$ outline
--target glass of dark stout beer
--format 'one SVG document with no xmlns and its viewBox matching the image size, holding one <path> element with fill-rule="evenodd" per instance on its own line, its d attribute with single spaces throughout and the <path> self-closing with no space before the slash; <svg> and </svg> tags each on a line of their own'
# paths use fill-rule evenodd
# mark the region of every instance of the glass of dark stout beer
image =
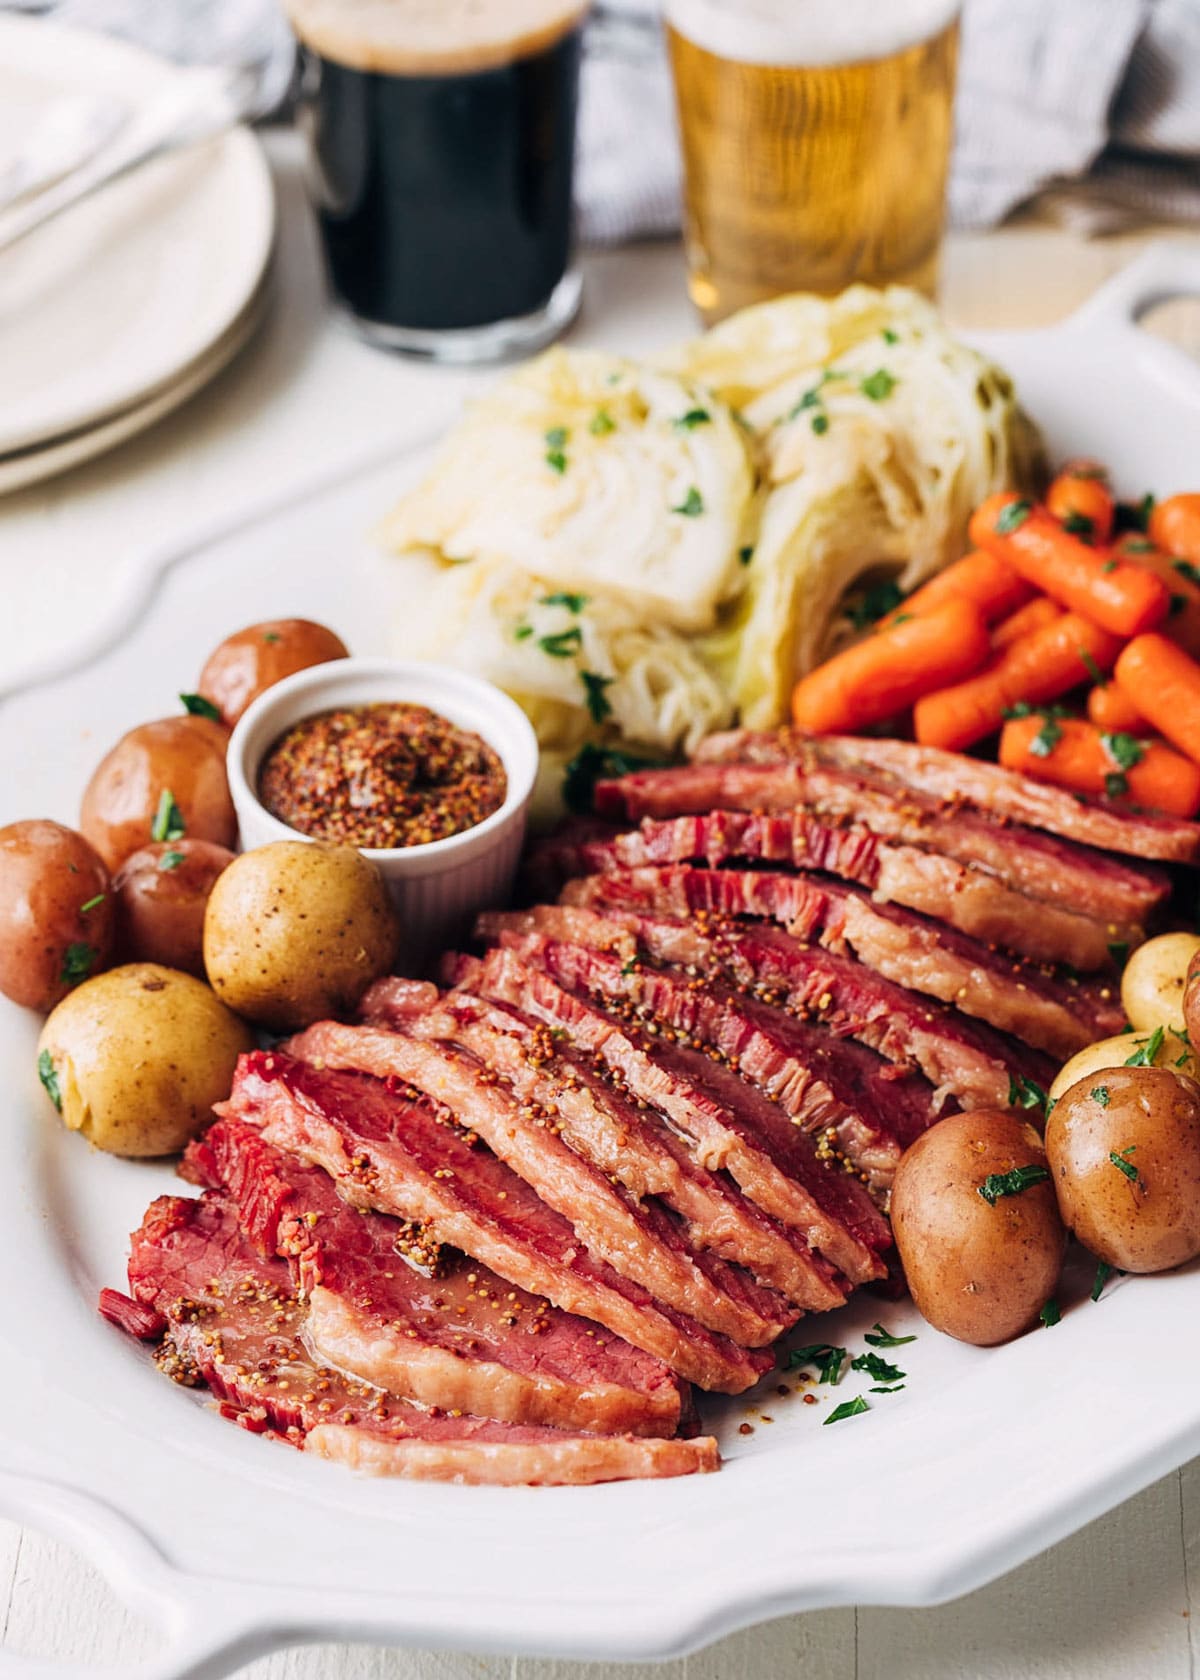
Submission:
<svg viewBox="0 0 1200 1680">
<path fill-rule="evenodd" d="M 424 358 L 460 363 L 492 360 L 531 351 L 557 337 L 579 308 L 580 278 L 571 266 L 572 188 L 582 28 L 590 0 L 287 0 L 287 9 L 306 59 L 300 117 L 310 137 L 312 189 L 333 297 L 359 331 L 374 342 Z"/>
</svg>

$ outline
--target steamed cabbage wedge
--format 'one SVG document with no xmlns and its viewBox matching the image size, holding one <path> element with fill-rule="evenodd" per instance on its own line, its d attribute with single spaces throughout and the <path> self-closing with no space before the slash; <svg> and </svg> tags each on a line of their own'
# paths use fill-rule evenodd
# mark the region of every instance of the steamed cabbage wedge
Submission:
<svg viewBox="0 0 1200 1680">
<path fill-rule="evenodd" d="M 383 528 L 389 546 L 432 556 L 439 575 L 419 651 L 468 664 L 513 694 L 531 715 L 544 748 L 560 760 L 586 742 L 626 743 L 643 752 L 674 754 L 735 719 L 762 728 L 784 720 L 792 682 L 853 632 L 848 607 L 864 584 L 892 577 L 905 592 L 964 551 L 969 513 L 990 491 L 1032 487 L 1041 467 L 1037 440 L 1003 372 L 952 338 L 926 300 L 906 290 L 856 287 L 835 300 L 789 297 L 745 311 L 650 367 L 603 353 L 557 349 L 531 363 L 476 403 L 448 439 L 428 478 L 404 499 Z"/>
</svg>

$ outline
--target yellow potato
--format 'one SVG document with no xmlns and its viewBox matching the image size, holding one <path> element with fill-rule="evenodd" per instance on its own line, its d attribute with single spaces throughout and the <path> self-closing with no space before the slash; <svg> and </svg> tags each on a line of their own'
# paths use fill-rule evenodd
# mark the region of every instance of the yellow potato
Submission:
<svg viewBox="0 0 1200 1680">
<path fill-rule="evenodd" d="M 1007 1341 L 1033 1325 L 1058 1284 L 1067 1239 L 1037 1130 L 1008 1110 L 983 1110 L 949 1117 L 937 1123 L 904 1152 L 895 1176 L 890 1204 L 895 1242 L 915 1304 L 931 1325 L 955 1338 L 984 1347 Z"/>
<path fill-rule="evenodd" d="M 1127 961 L 1121 979 L 1121 999 L 1127 1018 L 1138 1032 L 1151 1032 L 1159 1025 L 1180 1033 L 1184 1030 L 1184 995 L 1188 965 L 1200 948 L 1200 936 L 1184 932 L 1173 932 L 1153 938 L 1134 951 Z"/>
<path fill-rule="evenodd" d="M 204 924 L 204 961 L 209 981 L 220 998 L 239 1013 L 276 1031 L 295 1031 L 325 1017 L 350 1015 L 369 986 L 389 971 L 397 950 L 400 929 L 386 887 L 377 867 L 355 849 L 299 840 L 275 842 L 237 857 L 218 878 L 209 897 Z"/>
<path fill-rule="evenodd" d="M 1166 1068 L 1200 1079 L 1200 1063 L 1186 1039 L 1176 1032 L 1164 1028 L 1155 1045 L 1156 1030 L 1121 1034 L 1097 1042 L 1076 1053 L 1062 1068 L 1049 1089 L 1048 1095 L 1052 1102 L 1060 1099 L 1069 1088 L 1080 1080 L 1102 1070 L 1128 1066 L 1131 1057 L 1145 1055 L 1150 1058 L 1149 1065 Z"/>
<path fill-rule="evenodd" d="M 178 1151 L 210 1121 L 212 1105 L 228 1095 L 238 1055 L 253 1048 L 252 1032 L 199 979 L 155 964 L 125 965 L 85 981 L 58 1004 L 45 1022 L 38 1044 L 38 1075 L 66 1125 L 105 1151 L 127 1157 L 153 1157 Z"/>
</svg>

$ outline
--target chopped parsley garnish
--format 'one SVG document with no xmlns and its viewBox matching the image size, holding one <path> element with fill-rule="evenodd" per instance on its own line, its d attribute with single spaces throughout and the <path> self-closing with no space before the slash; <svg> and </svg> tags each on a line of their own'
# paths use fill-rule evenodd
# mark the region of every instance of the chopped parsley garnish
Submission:
<svg viewBox="0 0 1200 1680">
<path fill-rule="evenodd" d="M 39 1054 L 37 1066 L 39 1079 L 47 1094 L 58 1112 L 62 1113 L 62 1095 L 58 1074 L 49 1050 L 45 1049 Z"/>
<path fill-rule="evenodd" d="M 170 872 L 178 868 L 185 860 L 185 854 L 177 850 L 170 850 L 160 855 L 157 866 L 160 872 Z"/>
<path fill-rule="evenodd" d="M 893 346 L 899 342 L 899 334 L 889 327 L 883 327 L 881 335 L 886 343 Z"/>
<path fill-rule="evenodd" d="M 683 517 L 694 518 L 701 516 L 705 510 L 703 498 L 699 489 L 691 485 L 682 503 L 672 507 L 670 511 Z"/>
<path fill-rule="evenodd" d="M 1064 531 L 1086 540 L 1094 537 L 1095 523 L 1091 517 L 1071 510 L 1062 521 Z"/>
<path fill-rule="evenodd" d="M 888 579 L 867 588 L 856 600 L 852 601 L 847 610 L 847 615 L 856 629 L 864 629 L 877 622 L 900 606 L 906 597 L 894 579 Z"/>
<path fill-rule="evenodd" d="M 1106 686 L 1106 679 L 1090 651 L 1082 646 L 1077 649 L 1081 660 L 1095 685 L 1102 688 Z"/>
<path fill-rule="evenodd" d="M 829 419 L 827 414 L 823 412 L 819 412 L 813 415 L 811 423 L 811 428 L 814 434 L 819 435 L 823 435 L 828 431 L 829 425 Z"/>
<path fill-rule="evenodd" d="M 567 428 L 561 426 L 557 426 L 547 430 L 544 435 L 547 446 L 552 449 L 563 449 L 569 440 L 569 432 Z"/>
<path fill-rule="evenodd" d="M 823 1421 L 826 1426 L 856 1415 L 868 1412 L 870 1408 L 868 1403 L 861 1395 L 851 1400 L 839 1404 Z"/>
<path fill-rule="evenodd" d="M 263 635 L 262 639 L 265 644 L 273 645 L 278 643 L 281 639 L 280 634 L 274 631 L 266 631 Z"/>
<path fill-rule="evenodd" d="M 1200 566 L 1183 559 L 1177 559 L 1172 562 L 1173 569 L 1182 577 L 1194 585 L 1200 587 Z"/>
<path fill-rule="evenodd" d="M 566 472 L 568 464 L 567 458 L 564 452 L 560 450 L 551 450 L 546 453 L 545 459 L 546 463 L 553 471 L 561 476 Z"/>
<path fill-rule="evenodd" d="M 791 1370 L 810 1365 L 817 1366 L 820 1381 L 835 1386 L 840 1380 L 844 1364 L 848 1356 L 848 1349 L 828 1344 L 812 1344 L 789 1351 L 787 1368 Z"/>
<path fill-rule="evenodd" d="M 842 376 L 834 369 L 826 368 L 815 386 L 804 392 L 784 417 L 785 421 L 794 420 L 807 411 L 820 406 L 823 401 L 822 393 L 824 385 Z"/>
<path fill-rule="evenodd" d="M 582 632 L 579 626 L 573 626 L 565 630 L 538 638 L 538 647 L 549 656 L 556 658 L 568 658 L 578 651 L 582 644 Z"/>
<path fill-rule="evenodd" d="M 1159 1025 L 1148 1038 L 1141 1041 L 1138 1048 L 1126 1061 L 1124 1065 L 1128 1067 L 1150 1067 L 1155 1065 L 1156 1059 L 1161 1049 L 1165 1035 L 1163 1027 Z"/>
<path fill-rule="evenodd" d="M 534 627 L 527 623 L 521 623 L 515 629 L 513 633 L 514 639 L 519 642 L 524 641 L 530 638 L 534 635 Z"/>
<path fill-rule="evenodd" d="M 151 837 L 155 842 L 171 841 L 183 838 L 186 831 L 183 815 L 171 791 L 165 787 L 161 793 L 151 827 Z"/>
<path fill-rule="evenodd" d="M 860 392 L 874 402 L 886 399 L 898 384 L 897 378 L 886 369 L 882 367 L 860 381 Z"/>
<path fill-rule="evenodd" d="M 1129 790 L 1128 780 L 1123 772 L 1107 772 L 1104 777 L 1105 795 L 1111 799 L 1119 799 L 1126 796 Z"/>
<path fill-rule="evenodd" d="M 1108 952 L 1113 961 L 1119 965 L 1123 965 L 1129 955 L 1129 941 L 1117 941 L 1108 943 Z"/>
<path fill-rule="evenodd" d="M 1027 1076 L 1010 1074 L 1008 1100 L 1010 1106 L 1018 1106 L 1026 1110 L 1045 1109 L 1047 1100 L 1047 1094 L 1038 1083 Z"/>
<path fill-rule="evenodd" d="M 865 1373 L 878 1383 L 889 1384 L 901 1383 L 908 1374 L 871 1351 L 857 1356 L 851 1362 L 851 1369 Z"/>
<path fill-rule="evenodd" d="M 616 679 L 585 670 L 579 673 L 585 690 L 585 704 L 592 719 L 597 725 L 612 715 L 612 708 L 605 691 Z"/>
<path fill-rule="evenodd" d="M 1123 552 L 1129 554 L 1140 554 L 1154 552 L 1156 545 L 1147 538 L 1127 538 L 1122 545 Z"/>
<path fill-rule="evenodd" d="M 1028 749 L 1031 754 L 1040 758 L 1048 758 L 1061 740 L 1063 733 L 1061 725 L 1055 716 L 1046 715 L 1041 728 L 1029 743 Z"/>
<path fill-rule="evenodd" d="M 1136 1152 L 1136 1145 L 1131 1145 L 1120 1151 L 1110 1151 L 1109 1160 L 1130 1182 L 1136 1186 L 1140 1185 L 1141 1179 L 1138 1169 L 1128 1158 L 1132 1153 Z"/>
<path fill-rule="evenodd" d="M 673 422 L 675 429 L 686 431 L 711 423 L 711 414 L 705 408 L 697 407 L 691 409 Z"/>
<path fill-rule="evenodd" d="M 1096 1272 L 1090 1293 L 1090 1297 L 1093 1302 L 1098 1301 L 1105 1286 L 1113 1272 L 1113 1267 L 1108 1263 L 1102 1260 L 1098 1262 Z"/>
<path fill-rule="evenodd" d="M 80 914 L 86 914 L 103 903 L 107 895 L 103 891 L 92 897 L 80 906 Z"/>
<path fill-rule="evenodd" d="M 563 591 L 556 591 L 540 598 L 539 604 L 547 606 L 561 606 L 574 614 L 579 614 L 588 603 L 590 598 L 585 594 Z"/>
<path fill-rule="evenodd" d="M 217 707 L 205 697 L 198 693 L 180 693 L 179 698 L 185 709 L 189 714 L 203 717 L 216 721 L 220 721 L 220 713 Z"/>
<path fill-rule="evenodd" d="M 660 767 L 661 761 L 629 754 L 615 748 L 605 748 L 587 742 L 566 766 L 563 785 L 564 802 L 571 811 L 578 814 L 586 814 L 593 810 L 595 783 L 599 780 L 619 777 L 640 769 Z"/>
<path fill-rule="evenodd" d="M 990 1174 L 978 1188 L 979 1195 L 992 1207 L 1002 1198 L 1019 1194 L 1034 1185 L 1049 1180 L 1050 1174 L 1046 1167 L 1034 1163 L 1011 1169 L 1008 1173 Z"/>
<path fill-rule="evenodd" d="M 753 546 L 741 546 L 738 551 L 739 564 L 744 567 L 749 566 L 753 558 L 755 550 Z"/>
<path fill-rule="evenodd" d="M 61 983 L 73 985 L 86 978 L 91 972 L 97 953 L 93 947 L 85 942 L 75 942 L 67 946 L 63 958 L 60 976 Z"/>
<path fill-rule="evenodd" d="M 1138 527 L 1143 531 L 1148 530 L 1150 519 L 1156 504 L 1156 498 L 1153 493 L 1147 493 L 1137 505 L 1136 512 Z"/>
<path fill-rule="evenodd" d="M 1011 534 L 1023 525 L 1032 511 L 1032 504 L 1026 500 L 1018 500 L 1004 506 L 995 522 L 995 529 L 998 534 Z"/>
<path fill-rule="evenodd" d="M 638 964 L 636 959 L 628 959 L 622 966 L 620 973 L 621 977 L 628 977 L 638 973 Z"/>
<path fill-rule="evenodd" d="M 1118 561 L 1111 559 L 1103 563 L 1101 570 L 1105 575 L 1110 574 L 1118 568 Z"/>
<path fill-rule="evenodd" d="M 903 1383 L 899 1383 L 891 1386 L 872 1386 L 869 1392 L 883 1394 L 889 1394 L 902 1391 L 907 1386 Z"/>
<path fill-rule="evenodd" d="M 1091 1098 L 1095 1101 L 1102 1107 L 1108 1108 L 1110 1100 L 1110 1093 L 1107 1086 L 1098 1086 L 1091 1089 L 1090 1094 Z"/>
<path fill-rule="evenodd" d="M 1132 735 L 1126 732 L 1102 734 L 1101 743 L 1108 754 L 1121 770 L 1126 771 L 1133 768 L 1142 761 L 1145 755 L 1145 747 Z"/>
<path fill-rule="evenodd" d="M 606 410 L 600 409 L 593 416 L 589 424 L 589 432 L 595 436 L 603 436 L 612 433 L 616 428 L 616 424 Z"/>
<path fill-rule="evenodd" d="M 1056 1301 L 1052 1297 L 1042 1307 L 1039 1314 L 1039 1320 L 1043 1327 L 1053 1327 L 1061 1322 L 1061 1312 Z"/>
<path fill-rule="evenodd" d="M 915 1334 L 899 1337 L 890 1334 L 878 1320 L 873 1327 L 872 1331 L 864 1334 L 864 1340 L 871 1346 L 886 1348 L 896 1347 L 914 1342 L 917 1338 Z"/>
<path fill-rule="evenodd" d="M 1006 720 L 1013 720 L 1020 719 L 1035 715 L 1035 708 L 1029 701 L 1020 700 L 1002 709 L 1001 716 Z"/>
</svg>

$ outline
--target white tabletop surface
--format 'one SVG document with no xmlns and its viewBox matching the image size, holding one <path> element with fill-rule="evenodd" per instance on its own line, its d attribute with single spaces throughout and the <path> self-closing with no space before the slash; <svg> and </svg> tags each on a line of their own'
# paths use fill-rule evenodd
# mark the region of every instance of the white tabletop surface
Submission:
<svg viewBox="0 0 1200 1680">
<path fill-rule="evenodd" d="M 364 347 L 332 323 L 325 309 L 311 229 L 304 209 L 294 142 L 279 136 L 269 143 L 280 190 L 280 245 L 270 319 L 254 344 L 210 389 L 143 438 L 74 473 L 0 502 L 0 674 L 60 648 L 92 623 L 136 553 L 370 450 L 379 440 L 429 436 L 452 417 L 474 378 L 417 368 Z M 1200 1609 L 1200 1466 L 1199 1460 L 995 1585 L 933 1611 L 841 1610 L 800 1616 L 736 1636 L 691 1659 L 644 1672 L 671 1680 L 1053 1680 L 1192 1680 L 1198 1665 L 1190 1612 Z M 39 1533 L 0 1521 L 0 1647 L 121 1674 L 154 1650 L 155 1634 L 131 1619 L 88 1565 Z M 1088 244 L 1036 225 L 950 242 L 945 303 L 952 321 L 966 326 L 1040 325 L 1067 312 L 1129 255 L 1132 238 Z M 639 1669 L 327 1646 L 280 1653 L 243 1671 L 259 1680 L 637 1680 Z M 672 247 L 589 258 L 587 304 L 579 335 L 603 332 L 632 351 L 662 340 L 676 311 L 682 259 Z M 870 1522 L 870 1489 L 846 1489 Z M 813 1520 L 797 1487 L 796 1521 Z M 1097 1405 L 1103 1405 L 1103 1373 L 1097 1373 Z"/>
</svg>

